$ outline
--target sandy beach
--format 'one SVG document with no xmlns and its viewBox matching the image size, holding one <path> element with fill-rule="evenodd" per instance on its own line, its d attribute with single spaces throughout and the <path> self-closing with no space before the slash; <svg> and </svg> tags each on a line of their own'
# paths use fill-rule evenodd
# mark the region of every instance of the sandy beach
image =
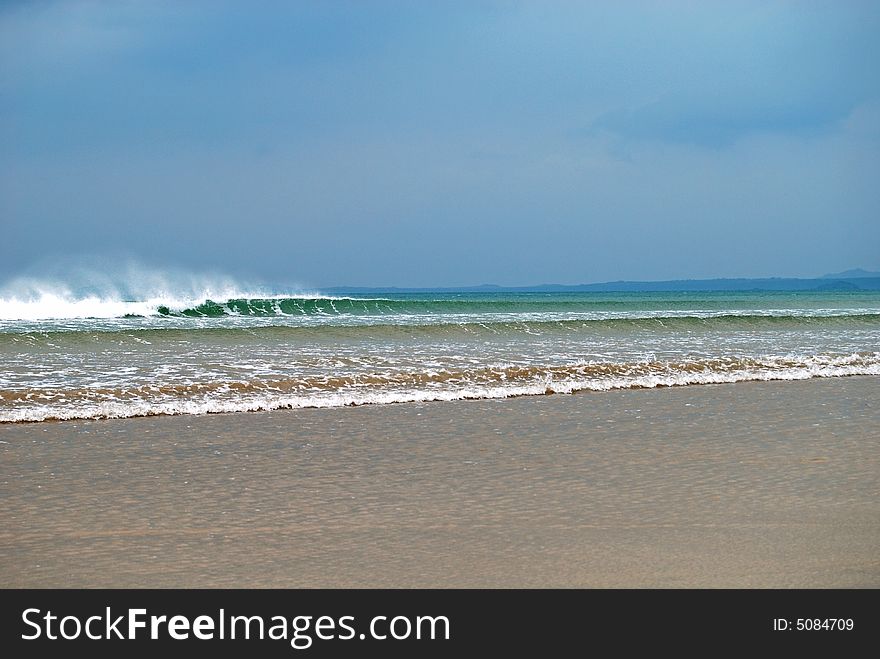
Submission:
<svg viewBox="0 0 880 659">
<path fill-rule="evenodd" d="M 880 380 L 870 376 L 790 382 L 745 383 L 469 401 L 79 422 L 0 425 L 0 583 L 10 587 L 880 587 Z"/>
</svg>

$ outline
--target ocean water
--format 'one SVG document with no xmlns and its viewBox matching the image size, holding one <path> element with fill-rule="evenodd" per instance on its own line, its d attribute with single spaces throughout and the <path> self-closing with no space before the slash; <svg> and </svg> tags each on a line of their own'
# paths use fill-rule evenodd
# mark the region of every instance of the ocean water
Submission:
<svg viewBox="0 0 880 659">
<path fill-rule="evenodd" d="M 449 293 L 443 292 L 353 294 L 349 296 L 274 295 L 229 291 L 220 296 L 177 297 L 162 294 L 141 299 L 45 293 L 25 298 L 0 298 L 0 423 L 103 418 L 508 397 L 582 391 L 880 374 L 880 292 Z"/>
</svg>

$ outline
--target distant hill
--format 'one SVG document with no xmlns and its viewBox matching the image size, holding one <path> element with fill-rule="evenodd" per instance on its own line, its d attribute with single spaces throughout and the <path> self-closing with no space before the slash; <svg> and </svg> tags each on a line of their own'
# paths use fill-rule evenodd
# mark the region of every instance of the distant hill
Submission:
<svg viewBox="0 0 880 659">
<path fill-rule="evenodd" d="M 804 279 L 794 278 L 771 278 L 751 279 L 751 278 L 675 280 L 653 282 L 623 281 L 588 284 L 577 286 L 547 286 L 535 287 L 535 290 L 586 291 L 620 292 L 679 291 L 808 291 L 835 290 L 880 290 L 880 276 L 874 277 Z"/>
<path fill-rule="evenodd" d="M 860 268 L 845 271 L 840 273 L 828 274 L 822 276 L 823 279 L 846 279 L 869 278 L 880 278 L 880 272 L 867 271 Z"/>
</svg>

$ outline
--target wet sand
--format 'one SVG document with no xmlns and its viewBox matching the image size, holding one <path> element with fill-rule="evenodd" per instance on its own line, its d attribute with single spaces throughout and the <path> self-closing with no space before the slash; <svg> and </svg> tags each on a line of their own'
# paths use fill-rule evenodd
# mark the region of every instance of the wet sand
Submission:
<svg viewBox="0 0 880 659">
<path fill-rule="evenodd" d="M 239 414 L 0 426 L 0 585 L 15 587 L 880 587 L 880 377 L 853 377 L 795 382 L 748 383 L 472 401 Z"/>
</svg>

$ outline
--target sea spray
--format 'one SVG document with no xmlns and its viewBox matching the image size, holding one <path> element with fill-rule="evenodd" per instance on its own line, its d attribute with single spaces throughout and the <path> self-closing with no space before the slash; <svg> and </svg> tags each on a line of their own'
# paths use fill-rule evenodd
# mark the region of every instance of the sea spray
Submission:
<svg viewBox="0 0 880 659">
<path fill-rule="evenodd" d="M 264 284 L 237 280 L 229 275 L 188 272 L 180 269 L 162 270 L 151 269 L 132 262 L 111 264 L 99 270 L 83 265 L 68 268 L 63 271 L 16 277 L 0 285 L 0 320 L 32 320 L 95 318 L 114 318 L 155 315 L 162 313 L 175 313 L 198 308 L 211 300 L 266 299 L 299 295 L 295 288 L 279 292 Z"/>
</svg>

